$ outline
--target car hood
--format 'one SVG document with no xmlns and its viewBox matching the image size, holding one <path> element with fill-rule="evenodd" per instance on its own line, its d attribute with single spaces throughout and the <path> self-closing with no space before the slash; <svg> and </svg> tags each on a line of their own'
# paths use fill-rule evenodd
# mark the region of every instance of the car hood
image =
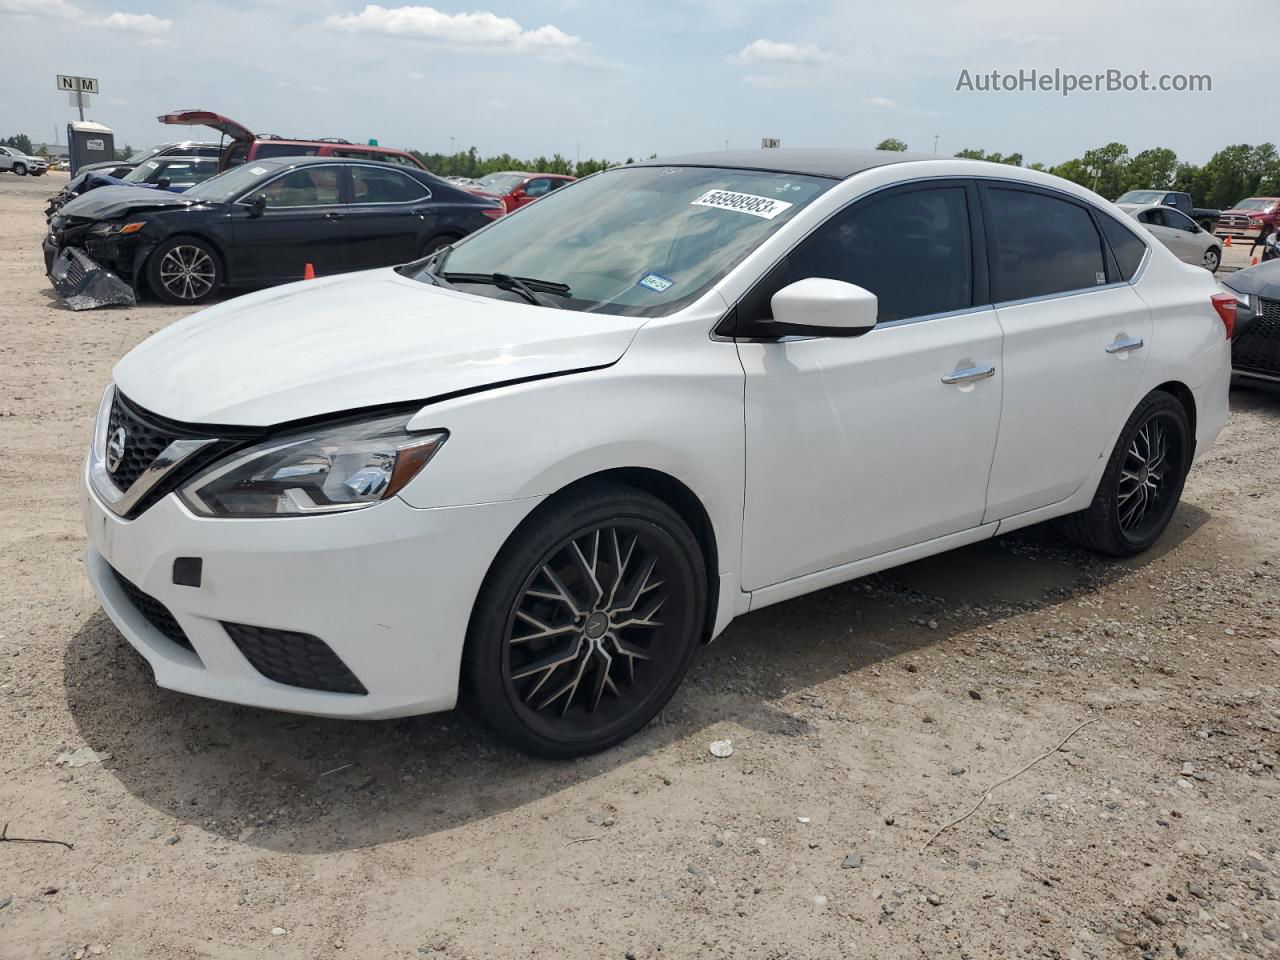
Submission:
<svg viewBox="0 0 1280 960">
<path fill-rule="evenodd" d="M 1280 260 L 1271 260 L 1258 265 L 1231 273 L 1220 281 L 1223 285 L 1239 293 L 1252 294 L 1271 300 L 1280 300 Z"/>
<path fill-rule="evenodd" d="M 103 186 L 82 194 L 66 204 L 60 211 L 63 215 L 90 219 L 109 220 L 137 210 L 189 206 L 193 203 L 167 191 L 159 191 L 138 185 L 127 184 L 115 186 Z"/>
<path fill-rule="evenodd" d="M 230 300 L 170 325 L 131 351 L 115 368 L 114 381 L 125 395 L 152 413 L 181 422 L 259 427 L 374 406 L 425 400 L 524 379 L 605 366 L 621 358 L 644 319 L 555 309 L 491 299 L 419 283 L 388 268 L 278 287 Z"/>
<path fill-rule="evenodd" d="M 137 165 L 127 163 L 120 161 L 102 161 L 93 163 L 80 165 L 77 169 L 76 174 L 107 169 L 123 168 L 132 169 Z"/>
</svg>

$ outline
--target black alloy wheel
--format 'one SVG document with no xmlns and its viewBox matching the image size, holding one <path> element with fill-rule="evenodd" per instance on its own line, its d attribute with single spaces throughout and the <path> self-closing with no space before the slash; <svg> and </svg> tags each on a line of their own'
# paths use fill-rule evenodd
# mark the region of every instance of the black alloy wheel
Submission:
<svg viewBox="0 0 1280 960">
<path fill-rule="evenodd" d="M 221 262 L 217 253 L 207 242 L 194 237 L 177 237 L 164 242 L 156 248 L 147 261 L 147 279 L 151 290 L 160 299 L 170 304 L 193 305 L 206 301 L 216 293 L 222 282 Z"/>
<path fill-rule="evenodd" d="M 704 620 L 706 588 L 703 560 L 696 540 L 679 516 L 658 498 L 625 486 L 611 485 L 576 493 L 546 506 L 520 529 L 495 562 L 479 595 L 468 636 L 467 658 L 471 684 L 481 712 L 503 737 L 527 752 L 554 758 L 579 756 L 607 748 L 642 728 L 670 699 L 682 679 L 697 648 Z"/>
<path fill-rule="evenodd" d="M 1111 455 L 1090 508 L 1064 519 L 1064 530 L 1076 542 L 1105 553 L 1123 557 L 1143 552 L 1158 540 L 1176 511 L 1194 450 L 1194 439 L 1185 408 L 1173 395 L 1157 389 L 1143 399 L 1128 420 Z"/>
</svg>

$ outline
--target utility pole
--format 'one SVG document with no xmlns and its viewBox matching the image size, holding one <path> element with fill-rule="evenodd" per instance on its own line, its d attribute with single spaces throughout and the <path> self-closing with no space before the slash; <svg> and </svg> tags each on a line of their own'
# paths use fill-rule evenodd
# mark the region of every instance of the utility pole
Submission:
<svg viewBox="0 0 1280 960">
<path fill-rule="evenodd" d="M 939 139 L 939 135 L 935 134 L 934 137 L 934 143 L 933 152 L 936 156 L 938 149 L 937 151 Z"/>
<path fill-rule="evenodd" d="M 724 147 L 725 151 L 728 151 L 729 147 L 729 140 L 725 139 L 724 143 Z"/>
</svg>

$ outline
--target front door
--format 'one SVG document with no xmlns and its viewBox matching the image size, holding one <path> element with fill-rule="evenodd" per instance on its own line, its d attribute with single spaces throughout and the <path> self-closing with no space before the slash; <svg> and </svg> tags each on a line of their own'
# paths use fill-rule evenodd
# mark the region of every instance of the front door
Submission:
<svg viewBox="0 0 1280 960">
<path fill-rule="evenodd" d="M 980 525 L 1001 410 L 1001 331 L 987 297 L 985 271 L 975 271 L 977 191 L 971 183 L 937 181 L 883 192 L 847 207 L 816 230 L 739 305 L 740 323 L 768 314 L 768 296 L 788 283 L 814 276 L 844 280 L 865 287 L 879 297 L 879 323 L 864 336 L 739 341 L 739 351 L 746 374 L 746 491 L 742 588 L 752 590 Z"/>
<path fill-rule="evenodd" d="M 1004 405 L 988 496 L 987 522 L 1057 503 L 1073 494 L 1110 452 L 1117 433 L 1135 405 L 1152 335 L 1150 311 L 1128 282 L 1141 259 L 1124 256 L 1124 267 L 1112 255 L 1097 226 L 1131 243 L 1134 235 L 1115 221 L 1099 222 L 1086 204 L 1063 194 L 1022 186 L 985 188 L 996 313 L 1004 334 Z"/>
<path fill-rule="evenodd" d="M 319 276 L 343 271 L 347 239 L 346 206 L 341 197 L 341 168 L 337 165 L 306 165 L 294 169 L 270 181 L 233 206 L 232 225 L 235 242 L 231 257 L 231 282 L 238 284 L 276 283 L 302 279 L 308 263 Z M 248 204 L 258 194 L 267 199 L 261 216 L 251 214 Z"/>
</svg>

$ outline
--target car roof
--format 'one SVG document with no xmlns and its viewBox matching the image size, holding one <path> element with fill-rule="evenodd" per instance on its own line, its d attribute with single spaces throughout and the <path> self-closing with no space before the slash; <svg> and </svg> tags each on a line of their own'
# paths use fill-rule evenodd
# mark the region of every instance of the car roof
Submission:
<svg viewBox="0 0 1280 960">
<path fill-rule="evenodd" d="M 870 169 L 896 163 L 953 158 L 930 154 L 890 151 L 810 148 L 770 148 L 766 149 L 705 152 L 655 158 L 636 162 L 630 165 L 638 167 L 665 166 L 694 166 L 753 170 L 839 179 L 844 179 Z"/>
</svg>

